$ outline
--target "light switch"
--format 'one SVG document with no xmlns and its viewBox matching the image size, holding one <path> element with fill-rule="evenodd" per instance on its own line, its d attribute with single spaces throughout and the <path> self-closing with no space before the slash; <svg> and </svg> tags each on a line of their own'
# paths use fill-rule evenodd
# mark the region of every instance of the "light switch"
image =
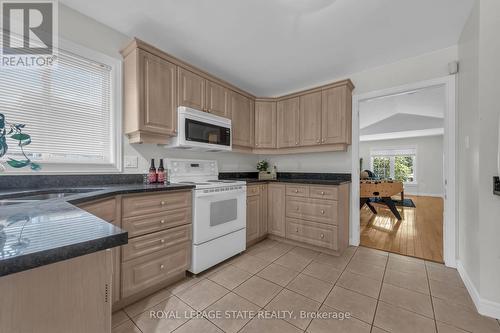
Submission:
<svg viewBox="0 0 500 333">
<path fill-rule="evenodd" d="M 125 156 L 124 157 L 124 167 L 127 168 L 137 168 L 138 166 L 138 158 L 137 156 L 133 156 L 127 155 Z"/>
</svg>

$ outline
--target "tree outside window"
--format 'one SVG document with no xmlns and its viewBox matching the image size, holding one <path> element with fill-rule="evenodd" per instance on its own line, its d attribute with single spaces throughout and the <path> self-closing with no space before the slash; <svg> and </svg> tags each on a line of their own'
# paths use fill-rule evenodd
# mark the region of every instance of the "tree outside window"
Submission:
<svg viewBox="0 0 500 333">
<path fill-rule="evenodd" d="M 416 160 L 416 154 L 415 149 L 395 149 L 393 150 L 373 150 L 371 154 L 371 169 L 378 179 L 391 179 L 407 183 L 416 183 L 416 174 L 415 170 L 416 166 L 415 162 Z"/>
</svg>

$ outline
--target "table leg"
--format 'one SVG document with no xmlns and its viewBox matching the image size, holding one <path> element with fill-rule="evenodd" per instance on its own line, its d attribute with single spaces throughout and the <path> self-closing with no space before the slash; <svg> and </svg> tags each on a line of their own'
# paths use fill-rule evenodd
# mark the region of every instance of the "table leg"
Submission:
<svg viewBox="0 0 500 333">
<path fill-rule="evenodd" d="M 401 191 L 401 201 L 404 201 L 404 191 L 405 190 Z"/>
<path fill-rule="evenodd" d="M 402 220 L 402 218 L 393 201 L 390 197 L 382 197 L 383 202 L 388 206 L 391 211 L 396 217 L 398 220 Z"/>
</svg>

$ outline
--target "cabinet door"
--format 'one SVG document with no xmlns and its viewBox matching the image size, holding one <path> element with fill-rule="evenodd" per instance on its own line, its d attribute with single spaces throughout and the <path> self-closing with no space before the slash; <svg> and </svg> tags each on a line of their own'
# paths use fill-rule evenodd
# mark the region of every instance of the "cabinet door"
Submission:
<svg viewBox="0 0 500 333">
<path fill-rule="evenodd" d="M 268 227 L 268 233 L 283 237 L 285 237 L 285 185 L 281 184 L 268 184 L 268 219 L 267 223 Z"/>
<path fill-rule="evenodd" d="M 277 102 L 277 144 L 278 148 L 287 147 L 295 147 L 299 145 L 299 98 L 295 97 Z"/>
<path fill-rule="evenodd" d="M 299 129 L 300 146 L 306 146 L 321 144 L 321 128 L 322 106 L 322 91 L 312 93 L 300 96 L 299 119 Z"/>
<path fill-rule="evenodd" d="M 351 94 L 350 89 L 346 86 L 329 88 L 322 91 L 322 135 L 321 141 L 325 144 L 343 143 L 350 144 L 351 142 L 351 119 L 352 115 L 351 106 Z"/>
<path fill-rule="evenodd" d="M 256 101 L 255 106 L 255 146 L 259 148 L 276 148 L 276 129 L 277 125 L 276 104 L 275 102 L 261 101 Z"/>
<path fill-rule="evenodd" d="M 142 65 L 141 67 L 143 75 L 143 99 L 141 120 L 142 118 L 141 130 L 149 132 L 172 135 L 176 133 L 177 122 L 176 101 L 176 65 L 162 59 L 146 52 L 141 52 L 140 58 Z"/>
<path fill-rule="evenodd" d="M 231 92 L 229 102 L 232 124 L 232 144 L 237 146 L 246 147 L 253 147 L 254 143 L 254 102 L 248 98 L 236 92 Z"/>
<path fill-rule="evenodd" d="M 246 235 L 247 243 L 252 241 L 258 238 L 260 234 L 259 234 L 261 219 L 261 195 L 256 195 L 247 197 L 247 220 Z"/>
<path fill-rule="evenodd" d="M 204 110 L 205 106 L 205 79 L 198 75 L 183 68 L 179 67 L 178 72 L 178 106 L 185 106 L 200 110 Z"/>
<path fill-rule="evenodd" d="M 265 184 L 261 186 L 261 218 L 260 223 L 259 236 L 263 236 L 267 234 L 268 232 L 268 186 L 269 185 Z"/>
<path fill-rule="evenodd" d="M 228 90 L 224 87 L 216 83 L 207 80 L 206 85 L 206 111 L 213 114 L 224 117 L 228 117 Z"/>
</svg>

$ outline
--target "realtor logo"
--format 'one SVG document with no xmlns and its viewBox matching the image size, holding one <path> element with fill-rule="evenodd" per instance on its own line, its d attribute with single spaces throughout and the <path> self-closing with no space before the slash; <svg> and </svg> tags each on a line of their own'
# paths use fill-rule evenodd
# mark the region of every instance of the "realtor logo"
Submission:
<svg viewBox="0 0 500 333">
<path fill-rule="evenodd" d="M 2 20 L 1 24 L 2 30 L 2 54 L 1 65 L 4 67 L 37 67 L 51 65 L 55 59 L 55 52 L 57 48 L 57 0 L 34 0 L 28 1 L 4 0 L 0 2 L 1 6 Z"/>
</svg>

